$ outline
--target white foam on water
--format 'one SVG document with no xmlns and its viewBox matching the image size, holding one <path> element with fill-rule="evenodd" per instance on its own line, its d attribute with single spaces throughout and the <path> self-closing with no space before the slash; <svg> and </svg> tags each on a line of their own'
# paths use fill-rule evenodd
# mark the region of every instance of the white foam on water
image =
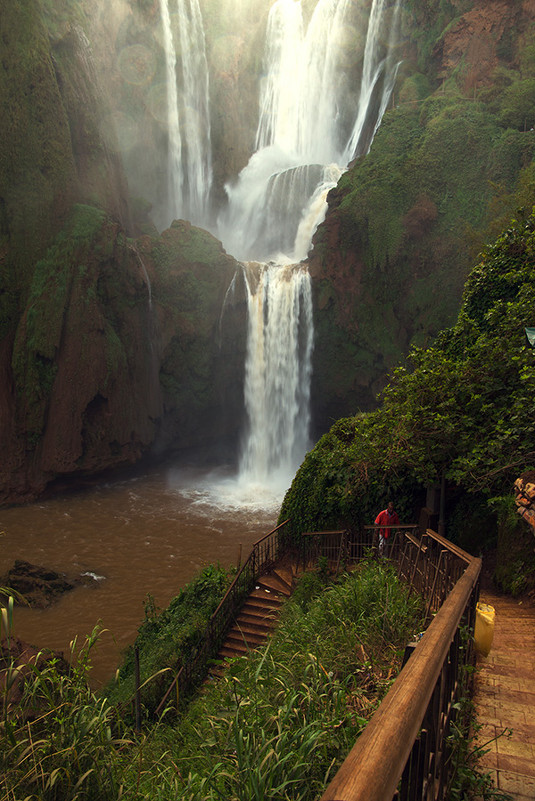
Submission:
<svg viewBox="0 0 535 801">
<path fill-rule="evenodd" d="M 218 515 L 222 512 L 232 512 L 247 519 L 256 512 L 277 514 L 291 479 L 287 474 L 271 476 L 271 481 L 257 481 L 245 478 L 240 474 L 231 473 L 228 469 L 220 468 L 204 474 L 177 469 L 170 470 L 168 474 L 168 486 L 191 503 L 190 512 L 205 517 L 214 517 L 214 512 Z"/>
</svg>

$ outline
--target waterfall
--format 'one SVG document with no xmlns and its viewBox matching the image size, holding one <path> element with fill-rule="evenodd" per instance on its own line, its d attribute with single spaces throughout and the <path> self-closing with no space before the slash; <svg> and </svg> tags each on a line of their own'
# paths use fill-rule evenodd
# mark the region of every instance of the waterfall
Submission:
<svg viewBox="0 0 535 801">
<path fill-rule="evenodd" d="M 363 71 L 357 117 L 350 137 L 344 153 L 343 161 L 347 164 L 354 158 L 368 151 L 389 101 L 392 93 L 399 63 L 394 61 L 395 42 L 400 10 L 401 0 L 396 0 L 393 13 L 393 19 L 389 32 L 385 30 L 385 9 L 388 0 L 373 0 L 369 23 L 364 56 Z M 373 109 L 373 98 L 376 91 L 379 96 L 376 101 L 378 108 Z M 382 44 L 386 33 L 386 49 Z"/>
<path fill-rule="evenodd" d="M 167 197 L 162 218 L 164 226 L 181 216 L 199 225 L 206 225 L 209 218 L 209 200 L 212 182 L 212 172 L 208 72 L 203 22 L 198 0 L 175 0 L 175 13 L 171 15 L 170 6 L 173 0 L 159 0 L 166 62 L 168 156 L 167 161 Z M 177 32 L 173 31 L 172 18 L 176 18 Z M 177 59 L 177 43 L 179 55 Z"/>
<path fill-rule="evenodd" d="M 288 480 L 299 464 L 308 445 L 309 429 L 309 403 L 311 356 L 313 344 L 312 305 L 310 278 L 304 266 L 267 264 L 250 264 L 245 266 L 249 308 L 249 322 L 245 388 L 249 427 L 240 465 L 241 476 L 247 483 L 272 484 L 279 482 L 282 489 L 286 489 Z"/>
<path fill-rule="evenodd" d="M 263 77 L 259 95 L 259 116 L 254 154 L 235 182 L 227 185 L 228 207 L 218 220 L 220 236 L 229 251 L 240 259 L 262 259 L 270 263 L 246 267 L 249 320 L 245 391 L 248 426 L 240 467 L 241 476 L 253 482 L 268 483 L 285 474 L 287 482 L 305 454 L 309 439 L 309 408 L 313 323 L 310 281 L 305 265 L 296 262 L 305 259 L 315 230 L 326 214 L 328 191 L 334 187 L 350 160 L 368 149 L 390 99 L 398 66 L 393 59 L 401 0 L 373 0 L 362 39 L 360 84 L 353 96 L 354 118 L 347 120 L 347 86 L 340 79 L 345 69 L 343 48 L 344 32 L 366 7 L 353 0 L 318 0 L 307 24 L 299 0 L 277 0 L 270 9 L 267 26 Z"/>
<path fill-rule="evenodd" d="M 167 181 L 167 196 L 166 209 L 168 217 L 172 220 L 180 216 L 183 181 L 182 166 L 182 147 L 179 124 L 178 97 L 176 78 L 176 54 L 174 46 L 168 0 L 160 0 L 160 7 L 163 30 L 163 37 L 166 59 L 167 114 L 168 140 Z"/>
<path fill-rule="evenodd" d="M 328 193 L 352 159 L 368 151 L 391 96 L 397 71 L 395 47 L 402 0 L 274 0 L 267 17 L 263 72 L 258 89 L 258 120 L 253 154 L 239 176 L 225 187 L 228 202 L 217 218 L 217 232 L 227 251 L 243 262 L 249 317 L 244 389 L 247 421 L 240 464 L 240 476 L 250 482 L 268 484 L 277 478 L 286 486 L 309 444 L 311 359 L 313 347 L 313 322 L 310 279 L 304 264 L 314 232 L 326 213 Z M 210 196 L 212 181 L 208 71 L 204 32 L 199 0 L 159 0 L 167 86 L 168 184 L 164 224 L 179 216 L 210 228 Z M 228 292 L 227 303 L 236 287 L 236 280 Z"/>
</svg>

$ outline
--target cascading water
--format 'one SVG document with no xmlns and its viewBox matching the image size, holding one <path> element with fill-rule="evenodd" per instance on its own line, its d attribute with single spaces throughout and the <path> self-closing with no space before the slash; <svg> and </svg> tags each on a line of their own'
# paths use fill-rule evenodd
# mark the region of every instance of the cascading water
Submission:
<svg viewBox="0 0 535 801">
<path fill-rule="evenodd" d="M 371 10 L 365 49 L 358 112 L 353 129 L 343 156 L 343 163 L 348 164 L 353 158 L 368 151 L 391 96 L 399 64 L 394 57 L 400 7 L 400 0 L 396 2 L 393 13 L 393 20 L 389 31 L 385 31 L 385 9 L 388 0 L 374 0 Z M 386 46 L 381 46 L 381 41 L 386 41 Z"/>
<path fill-rule="evenodd" d="M 249 427 L 240 466 L 241 476 L 245 483 L 276 486 L 286 490 L 288 478 L 302 458 L 308 444 L 309 428 L 309 399 L 311 356 L 313 343 L 312 302 L 309 276 L 304 266 L 266 264 L 258 265 L 249 264 L 245 268 L 249 302 L 248 350 L 246 364 L 245 397 L 249 420 Z"/>
<path fill-rule="evenodd" d="M 350 160 L 368 151 L 391 95 L 397 69 L 393 56 L 400 1 L 372 0 L 363 51 L 360 90 L 353 121 L 344 116 L 343 53 L 340 46 L 356 8 L 353 0 L 318 0 L 307 26 L 300 1 L 276 0 L 269 13 L 265 52 L 265 75 L 260 92 L 256 151 L 234 185 L 227 186 L 228 208 L 219 218 L 220 235 L 228 250 L 241 259 L 256 258 L 271 260 L 269 264 L 249 264 L 246 271 L 249 308 L 249 329 L 245 393 L 248 427 L 240 468 L 242 478 L 264 484 L 277 479 L 288 482 L 305 453 L 308 444 L 310 380 L 313 333 L 310 280 L 304 264 L 288 264 L 305 258 L 315 229 L 325 216 L 327 191 L 334 187 Z"/>
<path fill-rule="evenodd" d="M 324 218 L 328 193 L 352 159 L 367 152 L 390 99 L 396 75 L 395 44 L 401 0 L 318 0 L 313 7 L 298 0 L 276 0 L 271 6 L 267 19 L 263 75 L 259 87 L 259 109 L 254 153 L 234 183 L 225 186 L 229 202 L 218 218 L 218 234 L 228 252 L 243 261 L 249 308 L 249 335 L 247 352 L 245 397 L 248 422 L 239 471 L 244 480 L 268 485 L 275 475 L 287 483 L 308 447 L 310 378 L 313 331 L 310 280 L 304 264 L 315 228 Z M 178 216 L 210 228 L 209 198 L 212 180 L 207 59 L 199 0 L 160 0 L 167 87 L 168 195 L 165 225 Z"/>
<path fill-rule="evenodd" d="M 160 0 L 160 8 L 166 64 L 168 151 L 167 174 L 168 178 L 167 201 L 161 214 L 163 224 L 167 225 L 174 219 L 181 217 L 200 225 L 205 225 L 209 216 L 209 201 L 212 182 L 212 172 L 208 73 L 203 22 L 198 0 L 174 0 L 174 14 L 170 10 L 173 0 Z M 177 49 L 180 55 L 177 59 Z"/>
</svg>

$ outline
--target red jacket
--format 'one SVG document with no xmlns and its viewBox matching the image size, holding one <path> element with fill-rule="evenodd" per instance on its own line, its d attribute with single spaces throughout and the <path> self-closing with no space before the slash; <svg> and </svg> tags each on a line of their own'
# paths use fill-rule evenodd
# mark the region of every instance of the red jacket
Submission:
<svg viewBox="0 0 535 801">
<path fill-rule="evenodd" d="M 388 525 L 395 525 L 400 523 L 399 518 L 396 512 L 394 510 L 391 514 L 387 508 L 379 513 L 375 521 L 375 525 L 381 526 Z M 388 538 L 391 530 L 387 528 L 379 530 L 379 534 L 386 538 Z"/>
</svg>

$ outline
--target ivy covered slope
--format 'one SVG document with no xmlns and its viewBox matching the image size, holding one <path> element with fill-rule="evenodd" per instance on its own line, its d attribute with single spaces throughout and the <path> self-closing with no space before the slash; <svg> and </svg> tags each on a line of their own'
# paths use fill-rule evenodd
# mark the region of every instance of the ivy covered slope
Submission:
<svg viewBox="0 0 535 801">
<path fill-rule="evenodd" d="M 359 409 L 371 410 L 387 373 L 405 356 L 411 345 L 425 346 L 456 318 L 466 277 L 484 243 L 493 240 L 519 206 L 532 201 L 535 170 L 535 3 L 472 2 L 468 0 L 412 1 L 403 4 L 399 73 L 391 103 L 368 154 L 356 161 L 329 196 L 329 210 L 324 224 L 317 231 L 309 260 L 316 300 L 313 404 L 317 428 L 322 432 L 332 420 Z"/>
<path fill-rule="evenodd" d="M 533 391 L 535 384 L 535 351 L 529 345 L 523 328 L 535 325 L 535 214 L 520 214 L 492 246 L 487 247 L 467 280 L 460 312 L 455 326 L 441 333 L 432 348 L 412 348 L 407 367 L 397 367 L 376 411 L 337 421 L 305 459 L 282 505 L 281 520 L 291 516 L 293 530 L 300 531 L 371 523 L 390 496 L 394 498 L 401 517 L 408 522 L 415 521 L 420 506 L 425 505 L 425 488 L 440 481 L 443 472 L 450 488 L 448 499 L 448 534 L 469 548 L 482 547 L 496 536 L 497 522 L 492 510 L 498 510 L 506 528 L 511 526 L 512 497 L 503 503 L 492 499 L 509 493 L 515 477 L 535 462 L 535 424 Z M 534 539 L 520 520 L 512 526 L 525 543 L 522 555 L 514 554 L 535 587 Z"/>
</svg>

